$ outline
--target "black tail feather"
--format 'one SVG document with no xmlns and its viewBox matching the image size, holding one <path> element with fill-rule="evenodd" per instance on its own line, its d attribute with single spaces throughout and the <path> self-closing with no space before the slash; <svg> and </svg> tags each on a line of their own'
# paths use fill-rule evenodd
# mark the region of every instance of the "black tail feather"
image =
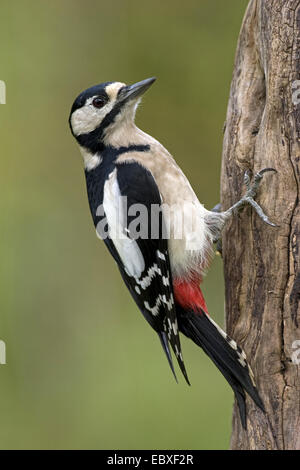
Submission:
<svg viewBox="0 0 300 470">
<path fill-rule="evenodd" d="M 171 351 L 170 353 L 169 345 L 166 333 L 162 331 L 163 332 L 158 332 L 158 335 L 160 339 L 161 343 L 162 346 L 167 358 L 169 364 L 175 379 L 178 384 L 178 382 L 177 377 L 175 372 L 173 363 L 172 358 Z"/>
<path fill-rule="evenodd" d="M 246 428 L 246 418 L 245 391 L 249 394 L 259 408 L 264 411 L 264 405 L 259 395 L 252 376 L 252 372 L 246 360 L 243 352 L 236 344 L 233 340 L 226 335 L 204 312 L 198 313 L 190 311 L 178 312 L 179 330 L 191 339 L 204 350 L 207 355 L 211 358 L 228 382 L 234 391 L 238 406 L 243 427 Z"/>
</svg>

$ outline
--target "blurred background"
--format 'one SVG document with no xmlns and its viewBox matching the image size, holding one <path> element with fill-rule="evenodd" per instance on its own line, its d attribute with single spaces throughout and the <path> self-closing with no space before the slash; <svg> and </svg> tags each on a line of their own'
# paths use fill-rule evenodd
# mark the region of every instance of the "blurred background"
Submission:
<svg viewBox="0 0 300 470">
<path fill-rule="evenodd" d="M 96 237 L 88 206 L 81 157 L 68 127 L 68 116 L 73 99 L 84 89 L 99 82 L 114 80 L 130 83 L 155 75 L 158 80 L 145 96 L 136 116 L 138 125 L 163 143 L 174 156 L 190 180 L 200 200 L 210 209 L 218 202 L 223 127 L 237 39 L 247 0 L 188 0 L 184 2 L 177 0 L 113 0 L 66 0 L 14 2 L 3 0 L 1 4 L 0 35 L 0 79 L 7 83 L 7 104 L 0 105 L 1 139 L 1 188 L 0 339 L 7 343 L 7 364 L 0 367 L 0 449 L 22 448 L 173 449 L 226 449 L 229 445 L 233 395 L 223 377 L 203 352 L 186 339 L 182 339 L 185 360 L 192 384 L 189 388 L 178 373 L 179 385 L 174 381 L 158 340 L 132 301 L 108 252 Z M 224 293 L 221 258 L 216 258 L 203 286 L 210 313 L 220 324 L 224 324 Z"/>
</svg>

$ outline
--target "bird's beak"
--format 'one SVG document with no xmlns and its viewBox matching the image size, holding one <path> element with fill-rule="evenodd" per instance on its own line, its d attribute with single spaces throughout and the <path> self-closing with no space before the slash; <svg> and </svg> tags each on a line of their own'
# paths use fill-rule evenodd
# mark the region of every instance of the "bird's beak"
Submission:
<svg viewBox="0 0 300 470">
<path fill-rule="evenodd" d="M 119 102 L 123 102 L 138 98 L 143 95 L 156 79 L 155 77 L 152 77 L 136 83 L 135 84 L 126 86 L 121 89 L 118 96 L 118 100 Z"/>
</svg>

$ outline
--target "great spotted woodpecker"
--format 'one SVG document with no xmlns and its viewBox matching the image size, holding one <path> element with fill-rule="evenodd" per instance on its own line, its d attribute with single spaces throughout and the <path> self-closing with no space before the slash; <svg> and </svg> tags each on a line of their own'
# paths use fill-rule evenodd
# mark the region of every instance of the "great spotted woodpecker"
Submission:
<svg viewBox="0 0 300 470">
<path fill-rule="evenodd" d="M 210 317 L 200 286 L 204 273 L 208 267 L 213 253 L 213 242 L 218 238 L 226 220 L 236 210 L 247 204 L 251 204 L 265 222 L 272 224 L 254 200 L 258 186 L 264 172 L 273 169 L 265 169 L 256 175 L 252 185 L 247 174 L 245 179 L 247 191 L 244 197 L 231 208 L 224 212 L 208 211 L 199 201 L 187 179 L 170 154 L 159 142 L 136 127 L 134 120 L 137 106 L 143 94 L 156 79 L 150 78 L 129 86 L 119 82 L 107 82 L 87 89 L 76 98 L 72 107 L 69 120 L 71 131 L 77 142 L 83 157 L 90 210 L 96 227 L 101 226 L 100 234 L 118 266 L 125 283 L 142 314 L 158 335 L 173 373 L 176 379 L 169 344 L 172 348 L 185 379 L 189 382 L 182 355 L 179 332 L 190 338 L 206 352 L 220 370 L 233 389 L 239 408 L 242 424 L 246 426 L 245 391 L 249 394 L 257 405 L 265 410 L 255 384 L 253 374 L 243 351 Z M 139 236 L 134 235 L 132 226 L 137 212 L 130 210 L 137 205 L 146 209 L 146 217 L 139 221 Z M 176 236 L 179 215 L 182 215 L 181 236 Z M 159 208 L 154 218 L 152 208 Z"/>
</svg>

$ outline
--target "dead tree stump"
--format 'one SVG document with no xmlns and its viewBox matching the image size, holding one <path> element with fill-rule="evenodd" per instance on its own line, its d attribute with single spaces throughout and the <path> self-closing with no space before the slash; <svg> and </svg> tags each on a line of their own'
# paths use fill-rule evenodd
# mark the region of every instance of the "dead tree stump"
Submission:
<svg viewBox="0 0 300 470">
<path fill-rule="evenodd" d="M 248 423 L 247 430 L 243 431 L 235 404 L 233 415 L 231 449 L 300 449 L 300 364 L 300 291 L 300 201 L 299 197 L 300 169 L 300 1 L 286 0 L 251 0 L 244 18 L 238 43 L 225 127 L 222 163 L 221 190 L 222 208 L 226 209 L 239 199 L 243 191 L 243 173 L 248 169 L 255 173 L 264 167 L 274 167 L 278 173 L 266 173 L 262 181 L 258 201 L 273 222 L 280 226 L 275 228 L 265 225 L 251 209 L 247 208 L 237 217 L 228 222 L 223 235 L 223 249 L 226 301 L 227 332 L 244 348 L 255 375 L 258 387 L 267 411 L 265 416 L 247 397 Z"/>
</svg>

